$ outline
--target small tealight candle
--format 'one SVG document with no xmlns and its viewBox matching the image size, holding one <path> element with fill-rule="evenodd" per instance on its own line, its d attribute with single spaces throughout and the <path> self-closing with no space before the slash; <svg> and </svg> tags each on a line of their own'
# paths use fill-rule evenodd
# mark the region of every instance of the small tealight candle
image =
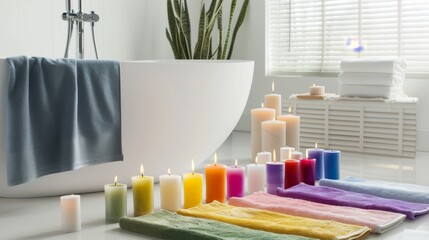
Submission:
<svg viewBox="0 0 429 240">
<path fill-rule="evenodd" d="M 275 109 L 276 113 L 275 112 L 275 116 L 281 115 L 281 95 L 279 94 L 275 94 L 275 89 L 274 80 L 272 83 L 272 93 L 270 94 L 266 94 L 265 97 L 265 105 L 268 109 L 269 108 Z"/>
<path fill-rule="evenodd" d="M 340 151 L 332 150 L 326 150 L 324 153 L 324 177 L 328 179 L 338 180 L 340 177 L 340 159 L 341 153 Z"/>
<path fill-rule="evenodd" d="M 314 84 L 311 86 L 310 87 L 310 95 L 324 95 L 325 93 L 325 87 L 323 86 L 318 86 Z"/>
<path fill-rule="evenodd" d="M 292 152 L 291 155 L 291 159 L 299 160 L 303 158 L 302 155 L 303 155 L 302 152 L 300 152 L 294 151 L 296 152 Z"/>
<path fill-rule="evenodd" d="M 73 195 L 68 195 L 60 197 L 61 213 L 61 221 L 62 231 L 65 232 L 73 232 L 80 231 L 81 229 L 81 216 L 80 197 L 79 195 L 75 195 L 71 194 Z"/>
<path fill-rule="evenodd" d="M 258 152 L 256 156 L 258 160 L 258 163 L 262 163 L 264 164 L 268 162 L 271 162 L 272 160 L 272 156 L 271 152 Z"/>
<path fill-rule="evenodd" d="M 127 184 L 117 183 L 118 179 L 116 175 L 113 184 L 107 184 L 104 186 L 105 196 L 105 212 L 106 222 L 115 223 L 119 222 L 120 218 L 127 215 Z"/>
<path fill-rule="evenodd" d="M 214 159 L 214 164 L 211 164 L 205 167 L 206 194 L 206 203 L 210 203 L 216 200 L 224 204 L 226 200 L 226 166 L 222 164 L 217 164 L 217 155 L 215 152 Z"/>
<path fill-rule="evenodd" d="M 285 165 L 285 179 L 284 188 L 286 189 L 299 184 L 300 182 L 300 160 L 296 160 L 291 158 L 291 149 L 289 149 L 288 158 L 288 159 L 284 161 Z"/>
<path fill-rule="evenodd" d="M 324 161 L 324 149 L 318 148 L 318 146 L 316 142 L 315 144 L 315 148 L 307 149 L 308 153 L 308 158 L 312 158 L 316 159 L 316 172 L 315 179 L 318 180 L 322 179 L 324 176 L 324 169 L 323 165 Z"/>
<path fill-rule="evenodd" d="M 244 167 L 238 166 L 238 161 L 236 158 L 235 163 L 235 165 L 227 168 L 227 197 L 228 199 L 232 197 L 243 197 L 244 195 L 244 188 L 245 174 Z"/>
<path fill-rule="evenodd" d="M 291 107 L 289 107 L 287 115 L 283 115 L 277 116 L 277 120 L 284 121 L 286 124 L 286 130 L 285 134 L 286 138 L 286 144 L 290 147 L 296 148 L 297 152 L 300 148 L 300 117 L 296 115 L 291 114 Z"/>
<path fill-rule="evenodd" d="M 139 216 L 149 214 L 153 212 L 154 206 L 154 178 L 151 176 L 144 176 L 144 168 L 143 163 L 140 167 L 140 175 L 132 177 L 133 202 L 134 204 L 134 216 Z"/>
<path fill-rule="evenodd" d="M 306 154 L 307 158 L 301 159 L 300 161 L 301 177 L 301 181 L 309 185 L 315 185 L 315 171 L 316 159 L 312 158 L 308 158 L 308 153 L 307 151 Z"/>
<path fill-rule="evenodd" d="M 203 184 L 203 175 L 195 172 L 194 160 L 192 158 L 192 171 L 193 172 L 184 174 L 183 178 L 184 196 L 184 209 L 200 205 L 202 204 Z"/>
<path fill-rule="evenodd" d="M 290 159 L 291 153 L 292 152 L 296 151 L 295 150 L 293 147 L 289 147 L 287 146 L 285 147 L 281 147 L 280 150 L 280 161 L 284 161 L 285 160 Z"/>
<path fill-rule="evenodd" d="M 248 164 L 247 167 L 247 175 L 248 189 L 248 193 L 251 194 L 255 192 L 264 191 L 265 184 L 266 178 L 266 169 L 265 164 L 258 164 L 258 157 L 255 157 L 255 162 L 252 164 Z"/>
<path fill-rule="evenodd" d="M 275 195 L 277 187 L 279 187 L 283 188 L 284 186 L 285 167 L 284 163 L 276 161 L 276 153 L 274 149 L 273 152 L 273 161 L 271 162 L 267 162 L 266 165 L 267 188 L 267 193 Z"/>
<path fill-rule="evenodd" d="M 171 172 L 169 167 L 168 169 L 168 174 L 159 176 L 160 191 L 161 199 L 161 209 L 167 210 L 168 211 L 175 212 L 179 209 L 181 208 L 181 176 L 177 175 L 171 175 Z"/>
</svg>

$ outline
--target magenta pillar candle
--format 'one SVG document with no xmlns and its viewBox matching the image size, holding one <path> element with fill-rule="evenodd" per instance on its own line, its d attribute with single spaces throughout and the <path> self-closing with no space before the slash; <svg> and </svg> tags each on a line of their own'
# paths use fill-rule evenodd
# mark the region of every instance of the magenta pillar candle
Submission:
<svg viewBox="0 0 429 240">
<path fill-rule="evenodd" d="M 285 161 L 284 160 L 285 168 L 285 182 L 284 187 L 285 189 L 299 184 L 300 182 L 300 161 L 298 160 L 293 159 L 289 159 Z"/>
<path fill-rule="evenodd" d="M 245 172 L 244 167 L 236 166 L 231 166 L 227 168 L 227 197 L 228 199 L 232 197 L 243 197 L 244 195 L 244 188 L 245 184 L 244 182 L 245 176 Z"/>
<path fill-rule="evenodd" d="M 285 166 L 283 162 L 267 162 L 266 165 L 267 188 L 267 193 L 275 195 L 277 187 L 278 187 L 284 188 Z"/>
<path fill-rule="evenodd" d="M 301 177 L 302 182 L 307 184 L 310 185 L 315 185 L 315 171 L 316 159 L 312 158 L 305 158 L 300 161 Z"/>
</svg>

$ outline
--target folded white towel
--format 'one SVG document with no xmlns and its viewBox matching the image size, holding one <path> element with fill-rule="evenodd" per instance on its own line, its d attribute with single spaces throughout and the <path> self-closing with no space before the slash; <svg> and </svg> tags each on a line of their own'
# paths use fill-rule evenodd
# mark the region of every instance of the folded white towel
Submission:
<svg viewBox="0 0 429 240">
<path fill-rule="evenodd" d="M 358 85 L 340 84 L 339 89 L 339 95 L 342 97 L 359 97 L 380 98 L 394 99 L 402 96 L 403 92 L 402 88 L 394 86 L 385 86 L 363 85 Z"/>
<path fill-rule="evenodd" d="M 402 86 L 404 81 L 404 74 L 383 73 L 367 72 L 341 72 L 338 77 L 339 84 L 365 85 L 390 86 Z"/>
<path fill-rule="evenodd" d="M 406 68 L 406 61 L 402 58 L 393 57 L 391 58 L 353 58 L 343 59 L 340 65 L 341 71 L 346 72 L 367 72 L 390 73 L 403 73 Z"/>
</svg>

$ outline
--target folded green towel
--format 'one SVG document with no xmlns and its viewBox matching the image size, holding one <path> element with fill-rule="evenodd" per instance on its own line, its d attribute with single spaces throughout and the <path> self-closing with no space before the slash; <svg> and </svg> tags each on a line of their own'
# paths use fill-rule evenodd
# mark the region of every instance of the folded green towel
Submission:
<svg viewBox="0 0 429 240">
<path fill-rule="evenodd" d="M 291 240 L 304 240 L 312 238 L 309 238 L 291 235 L 278 234 L 267 232 L 249 229 L 237 226 L 216 221 L 183 216 L 167 211 L 161 210 L 152 214 L 140 216 L 135 218 L 125 217 L 121 218 L 119 222 L 120 227 L 125 230 L 163 239 L 186 240 L 196 239 L 201 240 L 221 240 L 225 239 L 238 240 L 242 239 L 245 240 L 270 239 L 274 240 L 278 239 Z"/>
</svg>

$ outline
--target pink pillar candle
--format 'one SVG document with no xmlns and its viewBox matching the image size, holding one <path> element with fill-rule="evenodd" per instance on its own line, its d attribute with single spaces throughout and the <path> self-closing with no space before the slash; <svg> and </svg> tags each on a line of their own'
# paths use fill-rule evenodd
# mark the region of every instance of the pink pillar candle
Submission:
<svg viewBox="0 0 429 240">
<path fill-rule="evenodd" d="M 312 158 L 305 158 L 300 161 L 301 175 L 301 181 L 309 185 L 315 185 L 315 171 L 316 159 Z"/>
<path fill-rule="evenodd" d="M 285 164 L 285 181 L 284 188 L 286 189 L 294 186 L 299 184 L 300 182 L 300 160 L 290 159 L 289 159 L 284 162 Z"/>
<path fill-rule="evenodd" d="M 244 182 L 245 176 L 245 172 L 244 167 L 238 166 L 237 167 L 237 162 L 235 166 L 231 166 L 227 168 L 227 197 L 228 199 L 232 197 L 243 197 L 244 195 L 244 186 L 245 186 Z"/>
</svg>

